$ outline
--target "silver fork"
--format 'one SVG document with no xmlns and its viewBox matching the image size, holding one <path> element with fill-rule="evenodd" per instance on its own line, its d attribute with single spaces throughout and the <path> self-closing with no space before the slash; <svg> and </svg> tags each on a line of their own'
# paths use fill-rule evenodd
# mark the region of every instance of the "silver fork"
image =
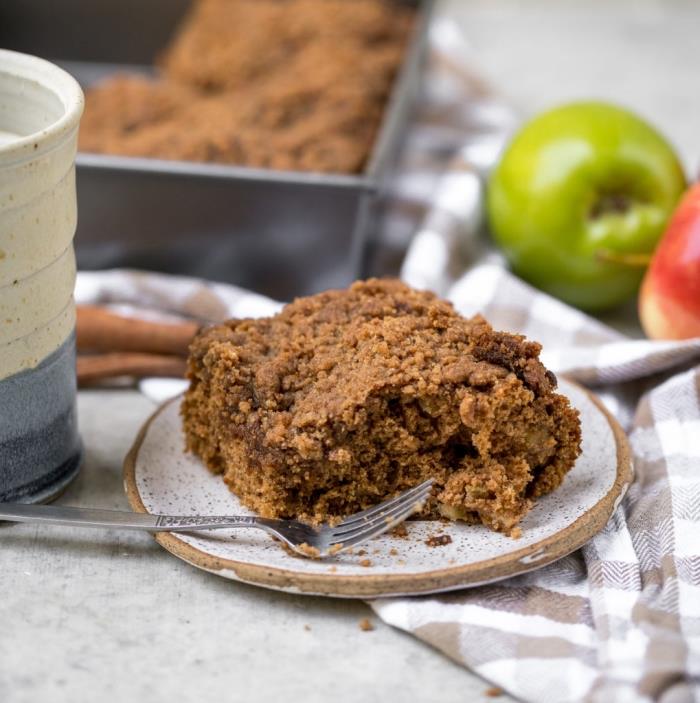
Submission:
<svg viewBox="0 0 700 703">
<path fill-rule="evenodd" d="M 299 554 L 309 557 L 323 557 L 335 554 L 363 543 L 390 530 L 421 509 L 430 494 L 433 481 L 429 479 L 421 484 L 373 507 L 351 515 L 335 526 L 325 525 L 314 527 L 295 520 L 285 520 L 246 516 L 174 516 L 109 510 L 43 505 L 0 503 L 0 520 L 46 524 L 104 528 L 116 528 L 154 532 L 187 532 L 214 529 L 243 528 L 259 528 L 278 538 Z"/>
</svg>

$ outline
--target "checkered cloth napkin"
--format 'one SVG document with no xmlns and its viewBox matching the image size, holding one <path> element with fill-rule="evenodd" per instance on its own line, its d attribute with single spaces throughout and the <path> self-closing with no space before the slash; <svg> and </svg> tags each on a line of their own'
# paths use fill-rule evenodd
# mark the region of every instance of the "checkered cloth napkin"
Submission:
<svg viewBox="0 0 700 703">
<path fill-rule="evenodd" d="M 437 596 L 372 601 L 371 606 L 384 621 L 411 633 L 520 699 L 541 703 L 572 701 L 659 701 L 679 703 L 700 698 L 700 339 L 683 342 L 635 341 L 536 290 L 511 275 L 481 237 L 482 181 L 516 119 L 465 68 L 460 37 L 451 25 L 439 22 L 434 28 L 429 93 L 411 135 L 373 261 L 386 270 L 412 239 L 401 269 L 401 278 L 414 286 L 431 289 L 451 300 L 464 316 L 482 312 L 496 328 L 522 333 L 542 343 L 544 364 L 594 389 L 629 433 L 637 478 L 605 529 L 578 552 L 542 569 L 493 585 Z M 112 304 L 139 314 L 179 314 L 210 321 L 275 313 L 280 304 L 234 287 L 189 279 L 127 271 L 80 273 L 75 298 L 81 303 Z M 159 392 L 146 384 L 143 388 L 153 396 Z"/>
</svg>

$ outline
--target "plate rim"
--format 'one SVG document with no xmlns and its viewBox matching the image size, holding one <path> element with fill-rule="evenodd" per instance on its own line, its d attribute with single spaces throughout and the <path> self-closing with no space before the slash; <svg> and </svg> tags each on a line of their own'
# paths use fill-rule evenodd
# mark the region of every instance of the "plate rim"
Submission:
<svg viewBox="0 0 700 703">
<path fill-rule="evenodd" d="M 605 526 L 633 479 L 633 465 L 627 436 L 622 428 L 596 395 L 578 383 L 562 375 L 561 379 L 583 392 L 603 415 L 612 431 L 616 447 L 616 477 L 609 491 L 590 508 L 561 530 L 519 550 L 466 565 L 455 565 L 422 573 L 341 575 L 334 573 L 308 573 L 214 556 L 185 542 L 174 533 L 163 532 L 152 535 L 163 548 L 191 565 L 212 573 L 230 571 L 235 579 L 253 585 L 303 594 L 361 598 L 389 597 L 403 595 L 424 595 L 480 585 L 497 581 L 540 568 L 570 554 L 587 542 Z M 149 513 L 139 494 L 136 478 L 136 464 L 141 447 L 153 422 L 170 404 L 181 401 L 182 393 L 160 404 L 142 425 L 123 463 L 124 488 L 131 508 L 137 512 Z"/>
</svg>

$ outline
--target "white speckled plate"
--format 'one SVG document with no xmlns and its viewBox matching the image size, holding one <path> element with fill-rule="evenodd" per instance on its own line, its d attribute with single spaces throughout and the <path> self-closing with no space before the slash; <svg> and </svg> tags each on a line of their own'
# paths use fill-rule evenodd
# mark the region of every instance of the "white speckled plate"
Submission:
<svg viewBox="0 0 700 703">
<path fill-rule="evenodd" d="M 512 539 L 481 526 L 425 521 L 408 521 L 408 537 L 381 536 L 365 546 L 366 554 L 341 554 L 328 560 L 316 561 L 290 555 L 262 531 L 253 530 L 223 530 L 186 534 L 160 533 L 155 537 L 162 546 L 188 563 L 223 577 L 290 592 L 348 597 L 370 597 L 433 593 L 491 582 L 538 568 L 574 551 L 603 527 L 632 479 L 632 467 L 625 435 L 595 397 L 573 383 L 561 380 L 560 389 L 582 413 L 583 453 L 559 490 L 540 499 L 522 523 L 522 538 Z M 144 426 L 125 461 L 125 487 L 132 508 L 141 512 L 173 514 L 250 514 L 227 488 L 220 476 L 211 475 L 195 457 L 185 453 L 179 413 L 179 397 L 164 404 Z M 439 532 L 451 536 L 451 544 L 429 547 L 424 540 Z M 360 564 L 369 558 L 370 566 Z"/>
</svg>

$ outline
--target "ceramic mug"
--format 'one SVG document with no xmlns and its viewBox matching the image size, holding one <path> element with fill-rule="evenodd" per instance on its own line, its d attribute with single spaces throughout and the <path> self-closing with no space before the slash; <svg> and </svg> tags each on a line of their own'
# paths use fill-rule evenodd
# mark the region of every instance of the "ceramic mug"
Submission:
<svg viewBox="0 0 700 703">
<path fill-rule="evenodd" d="M 42 59 L 0 49 L 0 501 L 44 502 L 58 495 L 78 472 L 82 450 L 76 423 L 75 338 L 75 307 L 73 297 L 76 268 L 72 242 L 77 220 L 75 173 L 78 125 L 83 108 L 83 93 L 75 80 L 63 70 Z"/>
</svg>

